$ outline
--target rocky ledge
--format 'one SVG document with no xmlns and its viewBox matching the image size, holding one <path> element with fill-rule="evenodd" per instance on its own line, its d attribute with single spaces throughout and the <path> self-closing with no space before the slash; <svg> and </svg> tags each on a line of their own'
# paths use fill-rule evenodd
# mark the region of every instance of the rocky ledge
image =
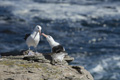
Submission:
<svg viewBox="0 0 120 80">
<path fill-rule="evenodd" d="M 72 61 L 74 59 L 68 56 L 66 56 L 65 60 L 61 63 L 63 64 L 58 64 L 56 65 L 51 63 L 51 59 L 50 59 L 49 55 L 38 54 L 40 55 L 28 56 L 21 55 L 17 56 L 3 56 L 1 61 L 0 59 L 0 80 L 94 80 L 91 74 L 81 66 L 74 66 L 68 65 L 68 62 Z"/>
</svg>

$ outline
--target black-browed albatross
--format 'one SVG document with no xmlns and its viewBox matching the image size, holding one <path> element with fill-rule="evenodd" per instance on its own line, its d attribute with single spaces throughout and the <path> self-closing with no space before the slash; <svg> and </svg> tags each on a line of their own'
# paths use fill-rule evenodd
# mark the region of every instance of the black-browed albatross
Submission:
<svg viewBox="0 0 120 80">
<path fill-rule="evenodd" d="M 43 32 L 42 34 L 45 38 L 46 36 L 46 38 L 48 42 L 51 47 L 51 50 L 53 54 L 51 56 L 54 61 L 57 61 L 58 60 L 62 62 L 64 58 L 67 53 L 65 51 L 64 47 L 59 43 L 54 40 L 52 36 L 44 34 Z"/>
<path fill-rule="evenodd" d="M 28 55 L 34 55 L 34 54 L 30 52 L 30 47 L 34 47 L 36 49 L 38 44 L 40 40 L 40 36 L 42 27 L 38 25 L 37 25 L 31 34 L 26 34 L 25 38 L 24 38 L 26 41 L 26 43 L 29 49 L 29 51 Z M 36 51 L 37 53 L 37 50 Z"/>
</svg>

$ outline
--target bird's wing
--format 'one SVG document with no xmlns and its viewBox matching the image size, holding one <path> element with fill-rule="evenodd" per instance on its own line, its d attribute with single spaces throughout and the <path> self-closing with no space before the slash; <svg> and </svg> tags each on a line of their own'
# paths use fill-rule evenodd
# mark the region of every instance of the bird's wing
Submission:
<svg viewBox="0 0 120 80">
<path fill-rule="evenodd" d="M 30 35 L 31 34 L 26 34 L 24 38 L 25 41 Z"/>
<path fill-rule="evenodd" d="M 63 52 L 64 50 L 63 46 L 59 45 L 57 46 L 56 46 L 52 48 L 52 52 L 59 53 L 59 52 Z"/>
</svg>

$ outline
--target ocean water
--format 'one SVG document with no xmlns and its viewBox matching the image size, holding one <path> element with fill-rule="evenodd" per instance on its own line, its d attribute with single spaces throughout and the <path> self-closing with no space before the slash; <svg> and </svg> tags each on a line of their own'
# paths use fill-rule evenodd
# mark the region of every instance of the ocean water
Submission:
<svg viewBox="0 0 120 80">
<path fill-rule="evenodd" d="M 71 65 L 81 65 L 85 67 L 93 75 L 95 80 L 120 80 L 120 0 L 0 0 L 0 53 L 7 53 L 7 52 L 16 54 L 22 50 L 27 49 L 28 49 L 26 44 L 25 43 L 24 39 L 23 39 L 26 33 L 31 33 L 35 26 L 37 25 L 41 25 L 42 27 L 42 32 L 43 32 L 50 35 L 54 37 L 54 39 L 62 44 L 65 48 L 69 55 L 75 58 L 75 61 L 72 62 Z M 45 38 L 41 36 L 41 40 L 38 46 L 38 51 L 43 53 L 50 52 L 50 47 L 47 42 Z"/>
</svg>

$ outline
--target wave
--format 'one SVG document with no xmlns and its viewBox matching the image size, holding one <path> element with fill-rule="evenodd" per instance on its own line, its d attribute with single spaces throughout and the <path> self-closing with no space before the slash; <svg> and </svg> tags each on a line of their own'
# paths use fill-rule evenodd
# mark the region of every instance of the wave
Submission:
<svg viewBox="0 0 120 80">
<path fill-rule="evenodd" d="M 112 55 L 105 54 L 103 55 L 104 54 L 99 55 L 99 57 L 95 56 L 97 55 L 87 56 L 86 58 L 86 55 L 81 53 L 77 53 L 79 54 L 73 54 L 70 56 L 74 56 L 76 60 L 72 63 L 72 65 L 76 65 L 77 64 L 82 65 L 86 68 L 94 75 L 94 79 L 97 80 L 119 80 L 120 78 L 119 76 L 120 74 L 118 70 L 120 69 L 120 61 L 119 63 L 120 57 L 118 53 L 118 55 L 114 55 L 110 53 L 108 53 Z M 96 57 L 97 57 L 98 58 L 94 58 Z M 89 64 L 90 63 L 92 64 Z"/>
<path fill-rule="evenodd" d="M 18 53 L 23 49 L 27 49 L 27 47 L 23 38 L 26 33 L 31 33 L 33 29 L 36 25 L 41 25 L 43 29 L 42 32 L 52 35 L 55 39 L 55 40 L 59 42 L 64 46 L 66 50 L 71 56 L 75 57 L 75 61 L 71 64 L 74 65 L 82 65 L 86 68 L 94 75 L 95 79 L 96 80 L 116 80 L 116 79 L 120 80 L 120 77 L 117 75 L 120 75 L 119 69 L 120 69 L 119 65 L 120 67 L 119 59 L 120 61 L 119 55 L 120 49 L 119 51 L 120 45 L 119 47 L 120 41 L 119 37 L 120 31 L 119 25 L 120 17 L 120 4 L 118 0 L 106 0 L 0 0 L 0 53 Z M 45 38 L 41 37 L 40 45 L 38 47 L 38 51 L 43 52 L 50 52 L 50 48 Z"/>
<path fill-rule="evenodd" d="M 22 19 L 29 22 L 29 21 L 34 20 L 34 18 L 44 19 L 53 20 L 58 20 L 56 19 L 62 20 L 66 19 L 67 20 L 78 21 L 82 20 L 86 20 L 98 18 L 99 21 L 99 18 L 109 19 L 115 17 L 120 18 L 119 15 L 120 15 L 119 12 L 120 12 L 119 9 L 120 7 L 118 3 L 107 4 L 107 5 L 103 3 L 104 4 L 92 5 L 73 5 L 69 4 L 69 2 L 64 4 L 46 3 L 38 3 L 31 0 L 25 0 L 27 1 L 22 0 L 18 1 L 14 0 L 10 1 L 12 0 L 7 0 L 3 1 L 0 1 L 1 5 L 2 6 L 7 7 L 11 7 L 11 12 L 13 15 Z M 74 2 L 78 2 L 80 1 L 76 1 Z M 83 16 L 86 15 L 88 16 Z M 99 14 L 100 13 L 102 14 Z"/>
</svg>

